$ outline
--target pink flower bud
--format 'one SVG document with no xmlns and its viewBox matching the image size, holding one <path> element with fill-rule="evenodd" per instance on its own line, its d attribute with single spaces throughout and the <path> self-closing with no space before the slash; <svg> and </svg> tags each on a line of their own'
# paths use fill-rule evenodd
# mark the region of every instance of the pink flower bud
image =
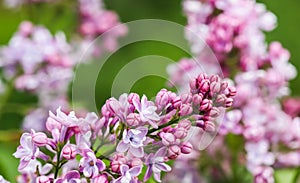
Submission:
<svg viewBox="0 0 300 183">
<path fill-rule="evenodd" d="M 190 87 L 190 90 L 192 94 L 194 94 L 198 93 L 198 82 L 196 78 L 192 78 L 194 79 L 191 79 L 189 83 Z"/>
<path fill-rule="evenodd" d="M 130 126 L 138 126 L 136 125 L 140 124 L 140 118 L 139 114 L 135 113 L 130 113 L 126 118 L 126 123 Z"/>
<path fill-rule="evenodd" d="M 181 127 L 177 128 L 176 127 L 174 134 L 175 137 L 179 139 L 182 139 L 186 137 L 187 135 L 187 130 L 184 128 L 179 128 Z"/>
<path fill-rule="evenodd" d="M 210 112 L 209 114 L 211 117 L 215 117 L 219 116 L 220 112 L 220 111 L 217 107 L 213 107 Z"/>
<path fill-rule="evenodd" d="M 203 80 L 208 79 L 208 78 L 207 74 L 203 73 L 202 73 L 200 74 L 199 74 L 197 78 L 199 81 Z"/>
<path fill-rule="evenodd" d="M 211 77 L 210 75 L 210 79 L 209 77 L 210 82 L 219 82 L 220 81 L 220 77 L 217 75 L 212 75 Z"/>
<path fill-rule="evenodd" d="M 221 89 L 220 87 L 221 91 L 224 91 L 228 86 L 228 82 L 224 81 L 221 83 Z"/>
<path fill-rule="evenodd" d="M 95 25 L 91 22 L 86 22 L 82 24 L 81 25 L 79 29 L 80 33 L 84 35 L 91 35 L 96 33 L 96 29 Z"/>
<path fill-rule="evenodd" d="M 196 120 L 196 126 L 204 130 L 205 131 L 210 132 L 214 132 L 215 130 L 215 124 L 209 121 L 198 120 L 197 122 Z"/>
<path fill-rule="evenodd" d="M 294 118 L 298 116 L 300 116 L 300 98 L 289 98 L 291 97 L 287 98 L 283 101 L 283 109 L 286 113 Z"/>
<path fill-rule="evenodd" d="M 168 146 L 174 143 L 176 139 L 174 135 L 170 133 L 162 133 L 160 134 L 162 139 L 162 143 L 166 146 Z"/>
<path fill-rule="evenodd" d="M 192 100 L 194 106 L 196 106 L 200 105 L 201 101 L 202 103 L 203 98 L 203 94 L 201 93 L 193 95 Z"/>
<path fill-rule="evenodd" d="M 191 143 L 189 142 L 183 142 L 181 146 L 181 152 L 184 154 L 188 154 L 192 152 L 193 147 Z"/>
<path fill-rule="evenodd" d="M 254 180 L 253 182 L 258 183 L 264 182 L 269 183 L 275 182 L 274 179 L 274 172 L 273 168 L 269 167 L 264 167 L 260 166 L 255 169 Z"/>
<path fill-rule="evenodd" d="M 140 96 L 138 94 L 134 93 L 130 93 L 128 96 L 128 102 L 131 104 L 133 104 L 134 99 L 136 101 L 140 101 Z"/>
<path fill-rule="evenodd" d="M 157 106 L 161 107 L 165 107 L 169 102 L 170 98 L 169 97 L 168 91 L 165 89 L 160 90 L 158 93 L 157 93 L 155 102 Z"/>
<path fill-rule="evenodd" d="M 133 167 L 143 165 L 143 163 L 141 159 L 139 158 L 133 158 L 130 163 L 130 167 Z"/>
<path fill-rule="evenodd" d="M 101 109 L 101 111 L 102 115 L 106 117 L 111 117 L 109 115 L 110 113 L 107 109 L 106 105 L 103 105 Z"/>
<path fill-rule="evenodd" d="M 285 60 L 287 60 L 290 58 L 290 54 L 289 51 L 283 48 L 280 42 L 275 41 L 275 42 L 270 43 L 269 50 L 270 50 L 269 52 L 271 59 L 276 59 L 276 60 L 281 58 L 285 58 Z"/>
<path fill-rule="evenodd" d="M 203 79 L 205 80 L 201 80 L 199 83 L 199 88 L 200 92 L 205 93 L 209 91 L 210 87 L 210 83 L 208 79 Z"/>
<path fill-rule="evenodd" d="M 246 128 L 243 133 L 244 137 L 247 139 L 249 139 L 253 141 L 257 141 L 261 139 L 262 139 L 265 134 L 265 129 L 263 127 L 259 126 L 256 127 L 256 126 L 252 127 L 246 127 Z"/>
<path fill-rule="evenodd" d="M 184 94 L 180 95 L 181 100 L 183 104 L 186 104 L 191 103 L 192 99 L 192 95 L 189 93 Z"/>
<path fill-rule="evenodd" d="M 191 127 L 191 122 L 189 120 L 185 119 L 183 120 L 181 120 L 178 125 L 179 128 L 186 128 L 184 129 L 189 130 Z"/>
<path fill-rule="evenodd" d="M 69 144 L 68 144 L 64 146 L 62 151 L 62 155 L 66 160 L 70 160 L 75 158 L 77 154 L 75 145 Z"/>
<path fill-rule="evenodd" d="M 38 146 L 43 146 L 47 145 L 48 139 L 45 133 L 40 132 L 34 133 L 36 132 L 32 131 L 32 139 L 34 143 Z"/>
<path fill-rule="evenodd" d="M 208 115 L 202 115 L 204 116 L 200 116 L 198 119 L 205 121 L 212 121 L 213 117 L 212 119 L 212 116 Z"/>
<path fill-rule="evenodd" d="M 215 102 L 216 104 L 216 105 L 225 107 L 225 105 L 227 98 L 224 94 L 219 94 L 216 98 Z"/>
<path fill-rule="evenodd" d="M 119 112 L 121 110 L 120 107 L 119 103 L 114 99 L 109 99 L 105 102 L 107 103 L 105 104 L 107 109 L 111 114 L 115 114 Z"/>
<path fill-rule="evenodd" d="M 231 97 L 235 96 L 237 92 L 235 87 L 228 87 L 229 94 L 227 95 L 230 97 Z"/>
<path fill-rule="evenodd" d="M 208 132 L 214 132 L 215 130 L 215 124 L 213 122 L 207 121 L 205 122 L 205 126 L 204 130 Z"/>
<path fill-rule="evenodd" d="M 111 166 L 112 171 L 118 173 L 120 172 L 120 167 L 122 164 L 126 164 L 127 162 L 127 160 L 125 156 L 121 154 L 116 154 L 110 164 Z"/>
<path fill-rule="evenodd" d="M 193 111 L 192 107 L 188 104 L 183 104 L 180 109 L 179 114 L 181 116 L 185 116 L 190 115 Z"/>
<path fill-rule="evenodd" d="M 204 99 L 201 103 L 199 110 L 202 111 L 209 111 L 212 107 L 212 101 L 208 99 Z"/>
<path fill-rule="evenodd" d="M 226 100 L 225 107 L 227 108 L 232 106 L 233 104 L 233 99 L 231 98 L 227 98 Z"/>
<path fill-rule="evenodd" d="M 173 128 L 170 126 L 168 126 L 164 128 L 163 127 L 162 132 L 166 132 L 165 133 L 173 131 Z"/>
<path fill-rule="evenodd" d="M 169 91 L 168 92 L 168 93 L 170 100 L 174 100 L 177 96 L 177 94 L 173 92 Z"/>
<path fill-rule="evenodd" d="M 43 175 L 36 178 L 36 183 L 50 183 L 51 181 L 49 177 Z"/>
<path fill-rule="evenodd" d="M 91 183 L 109 183 L 108 179 L 106 174 L 101 174 L 103 175 L 98 175 L 98 176 L 92 179 Z"/>
<path fill-rule="evenodd" d="M 179 96 L 178 96 L 172 100 L 172 105 L 173 103 L 174 108 L 179 108 L 182 104 L 181 100 Z"/>
<path fill-rule="evenodd" d="M 22 22 L 19 28 L 19 30 L 22 35 L 27 37 L 28 36 L 33 33 L 34 28 L 31 22 L 27 21 L 23 21 L 25 22 Z"/>
<path fill-rule="evenodd" d="M 168 150 L 168 158 L 173 160 L 177 158 L 178 156 L 179 154 L 180 156 L 181 151 L 180 147 L 177 145 L 173 145 L 169 147 Z"/>
<path fill-rule="evenodd" d="M 205 128 L 205 122 L 202 120 L 197 120 L 196 122 L 196 126 L 203 129 Z"/>
<path fill-rule="evenodd" d="M 210 85 L 210 89 L 213 94 L 216 94 L 220 92 L 221 88 L 221 83 L 219 82 L 212 82 Z"/>
</svg>

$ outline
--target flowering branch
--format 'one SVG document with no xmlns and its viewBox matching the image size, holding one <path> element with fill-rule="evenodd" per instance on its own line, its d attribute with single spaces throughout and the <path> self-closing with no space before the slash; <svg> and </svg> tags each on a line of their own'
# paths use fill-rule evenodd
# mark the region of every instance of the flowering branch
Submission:
<svg viewBox="0 0 300 183">
<path fill-rule="evenodd" d="M 192 144 L 184 140 L 193 124 L 203 131 L 212 132 L 215 128 L 214 120 L 219 114 L 219 110 L 232 106 L 232 98 L 235 94 L 235 90 L 215 75 L 209 76 L 201 73 L 199 76 L 191 80 L 191 92 L 179 95 L 163 89 L 157 94 L 155 102 L 149 101 L 145 95 L 141 97 L 134 93 L 120 95 L 119 99 L 109 98 L 101 110 L 102 118 L 93 113 L 89 113 L 83 118 L 77 118 L 73 111 L 66 115 L 59 107 L 55 115 L 50 111 L 46 124 L 47 130 L 51 133 L 51 137 L 47 137 L 45 133 L 32 131 L 22 135 L 19 146 L 14 156 L 20 159 L 19 171 L 22 173 L 22 177 L 42 183 L 44 180 L 58 182 L 66 180 L 95 182 L 100 181 L 109 182 L 137 182 L 143 166 L 148 167 L 143 181 L 147 181 L 153 173 L 155 181 L 161 182 L 161 172 L 169 172 L 172 168 L 164 162 L 175 159 L 182 154 L 190 154 L 193 148 Z M 156 149 L 156 153 L 152 152 L 147 146 L 152 146 Z M 111 149 L 107 151 L 107 145 L 111 145 Z"/>
</svg>

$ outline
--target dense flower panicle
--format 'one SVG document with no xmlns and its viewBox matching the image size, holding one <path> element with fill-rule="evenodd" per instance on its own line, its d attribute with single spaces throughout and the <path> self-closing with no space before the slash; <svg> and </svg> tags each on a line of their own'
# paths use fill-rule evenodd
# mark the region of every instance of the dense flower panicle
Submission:
<svg viewBox="0 0 300 183">
<path fill-rule="evenodd" d="M 276 18 L 274 14 L 266 10 L 265 6 L 252 0 L 250 1 L 241 0 L 237 1 L 225 1 L 219 0 L 215 1 L 204 1 L 186 0 L 183 5 L 183 6 L 188 18 L 188 23 L 187 28 L 201 35 L 217 56 L 220 61 L 225 61 L 228 57 L 229 53 L 234 52 L 237 48 L 241 53 L 241 66 L 246 70 L 256 69 L 259 65 L 261 60 L 266 54 L 266 45 L 264 41 L 264 35 L 263 31 L 271 31 L 276 25 Z M 201 50 L 197 49 L 197 39 L 191 39 L 190 41 L 196 54 Z M 187 35 L 188 39 L 191 36 Z"/>
<path fill-rule="evenodd" d="M 289 62 L 290 54 L 279 42 L 272 42 L 268 45 L 265 39 L 264 32 L 273 30 L 276 25 L 276 17 L 271 12 L 267 11 L 265 6 L 252 0 L 225 1 L 221 0 L 206 1 L 186 0 L 182 4 L 188 20 L 186 37 L 196 58 L 201 61 L 202 50 L 207 43 L 219 60 L 224 76 L 230 76 L 236 86 L 236 97 L 234 102 L 221 94 L 216 99 L 216 104 L 228 104 L 233 106 L 233 110 L 226 113 L 224 123 L 220 125 L 219 138 L 225 144 L 226 135 L 230 133 L 241 136 L 245 141 L 246 154 L 242 154 L 247 161 L 246 166 L 254 177 L 254 182 L 274 182 L 273 173 L 273 168 L 291 166 L 290 162 L 285 165 L 279 157 L 283 155 L 277 147 L 283 146 L 291 152 L 298 152 L 299 138 L 295 131 L 299 134 L 299 121 L 296 117 L 299 111 L 295 100 L 284 101 L 284 112 L 281 106 L 281 98 L 289 94 L 288 81 L 296 77 L 296 68 Z M 189 89 L 187 79 L 200 71 L 199 64 L 195 59 L 183 59 L 176 64 L 171 65 L 168 69 L 172 83 L 181 91 Z M 205 92 L 210 82 L 210 90 L 219 90 L 220 84 L 213 84 L 204 76 L 199 81 L 195 79 L 190 82 L 190 86 L 195 93 L 201 91 Z M 192 98 L 203 103 L 202 109 L 210 109 L 210 102 L 201 98 L 205 95 L 200 95 Z M 208 148 L 218 152 L 223 152 L 224 145 Z M 204 127 L 206 123 L 202 120 L 198 120 L 198 126 Z M 215 154 L 203 153 L 215 160 Z M 218 71 L 212 63 L 210 69 Z M 227 89 L 230 93 L 235 94 L 235 90 Z M 292 165 L 296 167 L 299 166 L 299 162 Z M 224 163 L 228 160 L 221 158 Z M 184 161 L 190 161 L 189 157 Z"/>
<path fill-rule="evenodd" d="M 3 70 L 6 82 L 11 81 L 17 90 L 26 91 L 37 95 L 39 101 L 37 108 L 31 110 L 24 120 L 23 127 L 24 129 L 29 130 L 32 128 L 38 130 L 45 130 L 43 120 L 44 122 L 47 117 L 48 110 L 55 110 L 58 106 L 62 106 L 66 110 L 70 109 L 67 100 L 67 94 L 68 86 L 73 76 L 73 69 L 75 62 L 71 55 L 72 48 L 66 41 L 64 33 L 60 32 L 53 35 L 44 26 L 34 26 L 31 22 L 25 21 L 20 24 L 20 25 L 18 30 L 10 40 L 7 46 L 3 46 L 0 51 L 0 66 Z"/>
<path fill-rule="evenodd" d="M 148 100 L 144 94 L 141 98 L 138 94 L 133 93 L 121 95 L 118 100 L 114 98 L 108 99 L 101 109 L 102 117 L 98 117 L 95 113 L 87 113 L 85 117 L 77 117 L 73 111 L 67 114 L 58 108 L 55 113 L 50 111 L 46 123 L 46 128 L 52 135 L 48 137 L 45 133 L 39 132 L 24 133 L 21 139 L 20 144 L 14 156 L 20 159 L 19 170 L 22 174 L 19 183 L 26 179 L 39 182 L 127 182 L 141 182 L 138 177 L 141 173 L 142 167 L 146 167 L 147 171 L 144 177 L 144 181 L 148 180 L 152 175 L 157 182 L 161 182 L 161 172 L 171 172 L 171 167 L 166 162 L 177 159 L 183 154 L 190 154 L 195 148 L 187 137 L 193 127 L 209 133 L 215 131 L 215 118 L 221 113 L 217 112 L 232 105 L 217 101 L 217 96 L 222 95 L 225 101 L 234 97 L 236 91 L 216 75 L 210 76 L 201 73 L 196 79 L 195 85 L 191 85 L 191 92 L 179 95 L 165 89 L 159 91 L 154 102 Z M 201 100 L 192 98 L 196 95 L 202 95 Z M 199 125 L 199 121 L 203 121 L 204 125 Z M 208 107 L 205 101 L 209 101 Z"/>
<path fill-rule="evenodd" d="M 1 67 L 7 69 L 7 78 L 12 77 L 17 77 L 15 83 L 16 87 L 20 89 L 31 90 L 35 91 L 43 87 L 50 89 L 55 87 L 57 78 L 61 81 L 61 72 L 63 72 L 67 84 L 71 78 L 72 69 L 69 68 L 75 63 L 72 63 L 71 59 L 68 55 L 71 49 L 65 39 L 65 35 L 61 32 L 57 33 L 53 37 L 47 29 L 41 26 L 35 26 L 30 23 L 25 21 L 20 24 L 19 29 L 14 35 L 7 46 L 1 48 Z M 65 84 L 61 84 L 56 87 L 61 87 Z M 51 72 L 52 68 L 57 72 Z M 47 76 L 51 73 L 51 77 Z"/>
<path fill-rule="evenodd" d="M 127 33 L 127 27 L 119 22 L 117 14 L 104 8 L 102 1 L 94 0 L 79 0 L 76 2 L 78 6 L 80 26 L 79 31 L 83 36 L 79 38 L 76 35 L 71 37 L 71 42 L 67 43 L 65 36 L 63 32 L 59 32 L 53 35 L 44 26 L 34 26 L 30 21 L 25 21 L 21 23 L 18 30 L 12 37 L 7 46 L 3 46 L 0 51 L 0 69 L 3 70 L 5 83 L 11 80 L 16 89 L 32 93 L 38 96 L 38 107 L 34 109 L 30 110 L 23 123 L 23 129 L 28 130 L 32 128 L 36 130 L 45 130 L 43 121 L 47 116 L 49 110 L 54 111 L 59 105 L 66 111 L 70 110 L 67 94 L 69 85 L 74 75 L 73 70 L 77 63 L 79 63 L 84 51 L 87 60 L 91 60 L 91 56 L 99 56 L 100 53 L 107 51 L 113 51 L 118 47 L 117 39 Z M 8 7 L 16 7 L 32 3 L 50 2 L 52 0 L 37 0 L 33 1 L 15 0 L 5 2 Z M 93 39 L 103 34 L 103 38 L 99 44 L 92 44 L 93 48 L 89 48 Z M 0 81 L 0 93 L 5 89 Z M 38 111 L 45 115 L 35 115 Z M 64 4 L 56 3 L 59 6 Z"/>
<path fill-rule="evenodd" d="M 85 39 L 91 41 L 100 35 L 108 31 L 103 38 L 103 45 L 98 45 L 93 49 L 94 54 L 100 54 L 98 53 L 104 50 L 109 51 L 114 51 L 117 47 L 117 38 L 124 36 L 127 32 L 127 27 L 119 22 L 118 16 L 114 11 L 105 10 L 103 6 L 104 6 L 102 1 L 94 0 L 78 0 L 79 6 L 80 19 L 80 23 L 79 32 L 83 35 Z M 113 30 L 109 30 L 113 28 Z"/>
</svg>

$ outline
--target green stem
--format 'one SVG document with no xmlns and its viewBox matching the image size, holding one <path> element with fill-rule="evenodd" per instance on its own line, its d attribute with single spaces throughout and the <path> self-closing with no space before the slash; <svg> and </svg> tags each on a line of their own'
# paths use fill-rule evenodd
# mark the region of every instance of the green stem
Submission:
<svg viewBox="0 0 300 183">
<path fill-rule="evenodd" d="M 108 144 L 108 142 L 107 142 L 103 139 L 101 139 L 101 141 L 99 145 L 97 147 L 95 151 L 94 149 L 94 153 L 97 154 L 99 150 L 103 145 Z"/>
<path fill-rule="evenodd" d="M 55 172 L 54 179 L 56 179 L 58 175 L 59 170 L 61 167 L 60 156 L 62 151 L 62 147 L 61 149 L 60 144 L 58 144 L 58 149 L 57 153 L 58 151 L 57 156 L 57 163 L 55 167 Z"/>
<path fill-rule="evenodd" d="M 119 123 L 121 124 L 121 128 L 120 133 L 118 137 L 118 140 L 122 140 L 123 130 L 124 132 L 125 126 L 123 123 Z"/>
<path fill-rule="evenodd" d="M 294 183 L 298 183 L 298 180 L 300 176 L 300 168 L 299 166 L 296 170 L 296 173 L 294 177 L 292 182 Z"/>
<path fill-rule="evenodd" d="M 110 159 L 103 155 L 99 155 L 96 157 L 102 160 L 105 159 L 105 160 L 109 160 L 110 162 Z"/>
<path fill-rule="evenodd" d="M 116 146 L 107 152 L 103 153 L 104 158 L 106 156 L 112 155 L 111 154 L 115 152 L 116 152 Z"/>
<path fill-rule="evenodd" d="M 118 175 L 113 173 L 108 169 L 103 170 L 105 171 L 112 176 L 112 177 L 117 178 L 120 176 Z"/>
<path fill-rule="evenodd" d="M 166 127 L 176 123 L 179 121 L 179 117 L 176 117 L 174 118 L 167 123 L 164 124 L 159 126 L 159 127 L 155 129 L 155 128 L 150 129 L 147 134 L 147 136 L 148 136 L 152 133 L 156 131 L 160 130 Z"/>
</svg>

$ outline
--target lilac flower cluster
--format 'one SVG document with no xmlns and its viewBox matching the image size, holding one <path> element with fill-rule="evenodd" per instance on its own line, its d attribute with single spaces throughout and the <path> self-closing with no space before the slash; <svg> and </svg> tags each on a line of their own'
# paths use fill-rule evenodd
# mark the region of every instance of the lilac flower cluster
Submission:
<svg viewBox="0 0 300 183">
<path fill-rule="evenodd" d="M 77 3 L 80 16 L 80 23 L 79 32 L 84 36 L 79 39 L 74 35 L 69 44 L 66 40 L 65 35 L 62 31 L 52 35 L 49 30 L 42 26 L 34 26 L 30 21 L 25 21 L 21 23 L 18 30 L 12 37 L 7 46 L 2 46 L 0 52 L 0 68 L 4 74 L 3 78 L 5 82 L 0 81 L 0 93 L 8 92 L 13 87 L 18 90 L 32 93 L 38 97 L 38 104 L 33 106 L 28 110 L 21 112 L 26 114 L 23 124 L 23 129 L 28 130 L 32 129 L 39 130 L 45 129 L 45 121 L 49 110 L 54 110 L 60 105 L 64 111 L 70 111 L 68 99 L 68 93 L 69 85 L 74 75 L 73 71 L 81 56 L 93 39 L 118 25 L 118 27 L 106 33 L 101 43 L 93 45 L 89 52 L 85 52 L 87 60 L 92 56 L 99 56 L 99 52 L 112 51 L 117 47 L 117 39 L 125 34 L 127 30 L 126 26 L 120 23 L 116 14 L 111 11 L 105 10 L 101 1 L 95 0 L 79 0 Z M 21 1 L 12 1 L 16 6 L 26 2 Z M 27 4 L 41 1 L 26 1 Z M 8 86 L 11 82 L 13 86 Z"/>
<path fill-rule="evenodd" d="M 33 131 L 24 133 L 20 140 L 20 145 L 14 155 L 20 162 L 18 169 L 21 174 L 18 178 L 18 182 L 36 182 L 40 183 L 51 182 L 59 183 L 64 182 L 114 182 L 118 183 L 131 182 L 145 182 L 153 175 L 156 182 L 161 182 L 161 172 L 171 172 L 171 167 L 166 163 L 177 158 L 182 154 L 190 154 L 194 148 L 187 137 L 191 128 L 197 128 L 203 131 L 211 132 L 215 130 L 215 118 L 219 115 L 220 111 L 231 106 L 236 92 L 234 87 L 229 87 L 227 82 L 222 80 L 216 75 L 209 76 L 202 74 L 190 81 L 190 92 L 179 95 L 173 92 L 163 89 L 156 94 L 155 102 L 149 101 L 144 94 L 141 98 L 137 93 L 123 94 L 118 99 L 114 98 L 108 99 L 101 109 L 102 118 L 93 113 L 89 113 L 84 117 L 77 117 L 73 111 L 68 114 L 62 112 L 59 107 L 54 115 L 51 111 L 46 122 L 47 133 Z M 145 167 L 145 173 L 141 172 Z"/>
<path fill-rule="evenodd" d="M 43 123 L 39 122 L 38 116 L 43 119 L 48 115 L 46 111 L 55 109 L 59 105 L 63 106 L 66 110 L 68 108 L 67 95 L 68 85 L 73 76 L 73 67 L 75 64 L 71 54 L 71 46 L 66 41 L 64 33 L 60 32 L 52 36 L 50 32 L 42 26 L 35 26 L 30 22 L 25 21 L 21 23 L 18 30 L 14 35 L 7 46 L 2 47 L 0 53 L 1 61 L 0 65 L 5 75 L 6 82 L 12 82 L 14 86 L 17 90 L 25 91 L 36 94 L 39 100 L 38 108 L 30 112 L 30 113 L 24 120 L 24 128 L 29 129 L 33 126 L 37 129 L 43 129 Z M 38 113 L 45 115 L 42 117 L 36 113 Z"/>
<path fill-rule="evenodd" d="M 269 31 L 275 28 L 276 24 L 276 16 L 267 10 L 263 4 L 256 3 L 254 0 L 247 1 L 243 0 L 236 1 L 228 0 L 210 0 L 201 2 L 193 0 L 186 0 L 183 5 L 185 11 L 188 17 L 188 23 L 187 28 L 200 35 L 205 39 L 207 43 L 213 50 L 220 62 L 226 61 L 231 54 L 239 50 L 240 58 L 240 66 L 245 70 L 250 70 L 255 69 L 260 66 L 261 58 L 266 54 L 265 51 L 267 46 L 264 41 L 265 37 L 263 31 Z M 196 54 L 200 48 L 197 39 L 193 39 L 193 35 L 187 35 L 187 36 L 191 43 L 192 49 Z"/>
<path fill-rule="evenodd" d="M 284 112 L 281 105 L 281 98 L 289 94 L 288 81 L 292 79 L 296 76 L 296 68 L 288 62 L 290 57 L 288 50 L 284 49 L 279 42 L 272 42 L 268 45 L 265 40 L 264 31 L 271 31 L 276 25 L 276 18 L 271 12 L 267 11 L 264 5 L 257 3 L 253 0 L 239 0 L 235 1 L 211 0 L 205 1 L 187 0 L 182 3 L 188 19 L 187 29 L 193 32 L 187 31 L 187 38 L 195 55 L 200 60 L 203 47 L 203 41 L 195 37 L 195 34 L 202 37 L 216 55 L 219 61 L 223 72 L 226 76 L 230 76 L 235 84 L 238 92 L 232 110 L 226 113 L 225 120 L 220 129 L 218 139 L 225 143 L 226 135 L 233 134 L 240 136 L 245 140 L 244 148 L 247 154 L 240 154 L 246 161 L 247 169 L 253 174 L 254 182 L 266 182 L 270 183 L 274 182 L 273 174 L 274 168 L 295 167 L 300 166 L 299 157 L 299 118 Z M 170 66 L 168 70 L 173 84 L 179 86 L 183 92 L 188 88 L 185 79 L 200 71 L 197 64 L 193 59 L 183 59 L 175 66 Z M 208 151 L 220 152 L 224 152 L 224 146 L 210 146 Z M 289 109 L 286 106 L 286 111 L 298 110 L 292 102 Z M 206 153 L 214 160 L 216 153 Z M 222 160 L 224 164 L 228 163 L 224 154 Z M 285 151 L 281 151 L 279 147 L 284 147 Z"/>
<path fill-rule="evenodd" d="M 119 22 L 118 16 L 115 12 L 104 9 L 102 1 L 94 0 L 78 0 L 79 6 L 80 20 L 80 24 L 79 31 L 87 40 L 91 41 L 95 38 L 104 33 L 108 30 L 112 28 L 118 26 L 104 36 L 103 41 L 103 45 L 98 45 L 101 46 L 100 52 L 101 51 L 105 50 L 110 51 L 114 51 L 117 47 L 117 39 L 122 36 L 124 36 L 127 32 L 127 27 Z M 97 49 L 95 48 L 94 52 L 99 52 L 99 48 Z"/>
</svg>

